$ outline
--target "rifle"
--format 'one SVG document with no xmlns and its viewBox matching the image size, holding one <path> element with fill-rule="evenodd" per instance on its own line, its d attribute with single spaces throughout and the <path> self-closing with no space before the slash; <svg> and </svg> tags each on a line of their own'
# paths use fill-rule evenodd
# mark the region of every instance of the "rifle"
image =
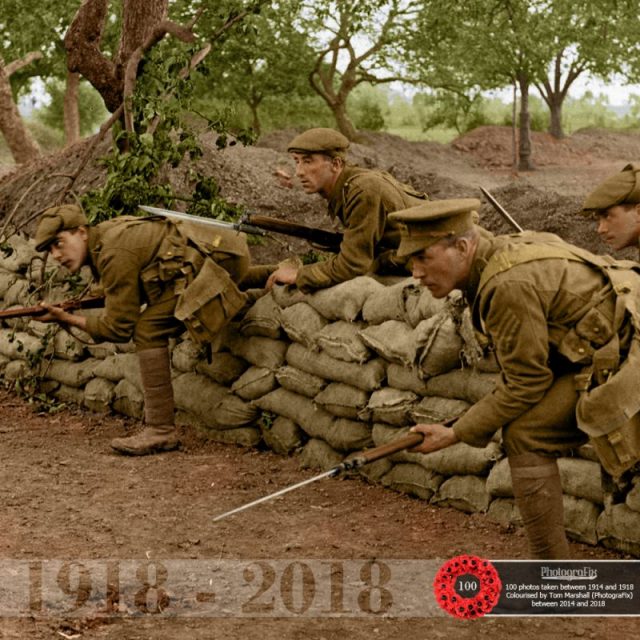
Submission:
<svg viewBox="0 0 640 640">
<path fill-rule="evenodd" d="M 498 213 L 518 232 L 525 231 L 506 210 L 502 206 L 489 191 L 482 187 L 479 188 L 483 194 Z"/>
<path fill-rule="evenodd" d="M 358 469 L 367 464 L 397 452 L 419 445 L 423 440 L 423 435 L 417 432 L 411 432 L 406 435 L 381 446 L 355 453 L 348 457 L 341 463 L 331 469 L 313 477 L 275 492 L 212 518 L 214 522 L 235 514 L 324 478 L 335 477 L 344 472 Z M 451 425 L 456 419 L 451 419 L 443 424 Z"/>
<path fill-rule="evenodd" d="M 334 252 L 338 252 L 343 237 L 342 233 L 320 229 L 257 214 L 247 213 L 237 222 L 229 222 L 187 214 L 171 210 L 143 205 L 139 205 L 140 209 L 151 214 L 175 220 L 191 222 L 213 227 L 229 229 L 255 235 L 267 236 L 271 232 L 301 238 L 322 249 Z"/>
<path fill-rule="evenodd" d="M 60 303 L 56 303 L 55 306 L 66 311 L 70 311 L 78 309 L 86 309 L 103 307 L 106 299 L 100 295 L 95 297 L 89 297 L 64 301 Z M 36 317 L 47 313 L 46 309 L 39 305 L 34 306 L 20 307 L 0 311 L 0 320 L 21 317 Z"/>
</svg>

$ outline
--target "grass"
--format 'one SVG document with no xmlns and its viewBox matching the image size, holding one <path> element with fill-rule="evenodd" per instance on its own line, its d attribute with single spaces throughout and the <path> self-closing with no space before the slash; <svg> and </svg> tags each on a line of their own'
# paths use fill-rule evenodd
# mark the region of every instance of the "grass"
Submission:
<svg viewBox="0 0 640 640">
<path fill-rule="evenodd" d="M 385 129 L 386 132 L 403 138 L 410 141 L 431 141 L 446 144 L 455 139 L 459 134 L 455 129 L 449 128 L 435 128 L 425 131 L 418 126 L 398 126 Z"/>
</svg>

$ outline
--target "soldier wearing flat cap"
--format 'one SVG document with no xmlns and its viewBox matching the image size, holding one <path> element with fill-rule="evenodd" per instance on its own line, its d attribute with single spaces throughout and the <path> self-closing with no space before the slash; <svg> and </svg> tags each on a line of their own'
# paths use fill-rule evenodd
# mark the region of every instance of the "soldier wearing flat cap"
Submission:
<svg viewBox="0 0 640 640">
<path fill-rule="evenodd" d="M 425 435 L 423 443 L 415 450 L 426 454 L 461 441 L 478 448 L 486 446 L 498 430 L 502 429 L 502 440 L 510 465 L 514 495 L 524 523 L 533 558 L 567 558 L 569 551 L 563 523 L 563 498 L 556 456 L 584 444 L 588 433 L 605 469 L 615 476 L 628 472 L 640 457 L 640 422 L 637 389 L 640 379 L 639 341 L 631 339 L 640 325 L 635 306 L 640 298 L 640 277 L 633 264 L 595 255 L 564 242 L 554 234 L 526 232 L 509 236 L 495 236 L 475 226 L 473 213 L 481 204 L 476 199 L 434 201 L 389 215 L 404 226 L 398 254 L 411 259 L 413 275 L 439 299 L 456 289 L 462 290 L 470 307 L 475 328 L 488 337 L 502 372 L 495 390 L 475 404 L 449 428 L 441 424 L 419 424 L 412 429 Z"/>
<path fill-rule="evenodd" d="M 296 164 L 296 174 L 307 193 L 317 193 L 327 201 L 329 214 L 332 219 L 336 218 L 346 227 L 339 253 L 324 262 L 298 267 L 290 263 L 283 265 L 269 277 L 268 286 L 275 284 L 294 284 L 304 293 L 331 286 L 366 273 L 406 274 L 404 262 L 394 255 L 400 238 L 397 224 L 388 221 L 388 213 L 416 205 L 426 200 L 427 196 L 398 181 L 386 172 L 358 167 L 345 162 L 350 140 L 331 128 L 315 128 L 306 131 L 294 138 L 287 147 Z"/>
<path fill-rule="evenodd" d="M 142 455 L 174 449 L 178 446 L 174 423 L 174 401 L 167 341 L 187 330 L 194 341 L 205 344 L 213 340 L 218 332 L 244 304 L 246 296 L 236 286 L 249 271 L 249 250 L 243 235 L 219 229 L 213 230 L 190 223 L 172 222 L 162 218 L 138 218 L 126 215 L 90 227 L 81 207 L 75 205 L 63 205 L 48 209 L 41 217 L 36 234 L 36 248 L 40 251 L 48 250 L 54 259 L 74 274 L 87 264 L 105 292 L 105 309 L 97 316 L 76 315 L 43 302 L 47 312 L 39 320 L 77 327 L 85 331 L 96 341 L 126 342 L 133 338 L 139 360 L 144 397 L 146 427 L 138 434 L 113 440 L 111 446 L 118 452 L 134 455 Z"/>
<path fill-rule="evenodd" d="M 622 171 L 609 177 L 599 185 L 588 196 L 583 205 L 582 211 L 586 214 L 595 213 L 598 217 L 597 231 L 603 241 L 613 249 L 618 250 L 628 247 L 640 247 L 640 163 L 625 165 Z"/>
</svg>

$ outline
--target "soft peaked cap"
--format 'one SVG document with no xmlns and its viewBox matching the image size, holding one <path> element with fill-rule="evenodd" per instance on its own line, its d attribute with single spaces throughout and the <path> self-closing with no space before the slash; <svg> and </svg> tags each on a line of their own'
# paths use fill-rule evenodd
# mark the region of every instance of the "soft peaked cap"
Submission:
<svg viewBox="0 0 640 640">
<path fill-rule="evenodd" d="M 343 157 L 349 147 L 350 142 L 344 135 L 333 129 L 329 128 L 311 128 L 296 136 L 290 143 L 287 150 L 291 153 L 320 153 L 328 155 L 332 157 L 338 156 Z"/>
<path fill-rule="evenodd" d="M 79 205 L 69 204 L 48 208 L 41 216 L 35 235 L 36 251 L 45 251 L 54 240 L 59 232 L 76 228 L 82 226 L 88 225 L 88 221 L 83 211 Z"/>
<path fill-rule="evenodd" d="M 622 204 L 636 204 L 640 203 L 640 163 L 632 163 L 625 166 L 623 170 L 609 177 L 596 187 L 588 196 L 583 204 L 582 211 L 587 212 L 605 210 L 611 207 Z"/>
<path fill-rule="evenodd" d="M 398 257 L 405 257 L 421 251 L 447 237 L 458 235 L 472 229 L 477 218 L 476 212 L 481 206 L 479 199 L 452 199 L 430 201 L 414 207 L 389 214 L 389 219 L 401 223 L 401 240 L 397 252 Z"/>
</svg>

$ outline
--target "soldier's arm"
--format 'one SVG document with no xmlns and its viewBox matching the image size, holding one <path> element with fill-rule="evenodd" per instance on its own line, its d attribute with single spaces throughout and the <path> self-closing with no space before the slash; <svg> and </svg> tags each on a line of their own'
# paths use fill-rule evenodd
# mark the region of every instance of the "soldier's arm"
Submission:
<svg viewBox="0 0 640 640">
<path fill-rule="evenodd" d="M 482 314 L 486 331 L 494 345 L 496 356 L 501 368 L 501 377 L 494 391 L 472 406 L 467 413 L 456 422 L 453 429 L 460 440 L 475 446 L 485 446 L 497 430 L 514 420 L 540 401 L 553 382 L 554 376 L 548 364 L 549 352 L 549 341 L 546 311 L 534 284 L 525 280 L 504 279 L 499 275 L 494 278 L 498 282 L 484 298 Z"/>
<path fill-rule="evenodd" d="M 296 285 L 303 291 L 309 291 L 320 288 L 326 288 L 364 274 L 370 271 L 375 257 L 375 249 L 384 232 L 386 216 L 380 192 L 372 189 L 359 189 L 352 189 L 345 204 L 345 230 L 339 253 L 325 261 L 302 267 L 297 274 Z"/>
<path fill-rule="evenodd" d="M 99 341 L 125 342 L 130 339 L 140 314 L 141 298 L 139 281 L 140 263 L 139 257 L 132 252 L 124 249 L 104 249 L 101 253 L 98 267 L 100 274 L 100 281 L 104 289 L 105 301 L 104 311 L 98 316 L 86 317 L 86 325 L 85 330 L 95 339 Z"/>
</svg>

